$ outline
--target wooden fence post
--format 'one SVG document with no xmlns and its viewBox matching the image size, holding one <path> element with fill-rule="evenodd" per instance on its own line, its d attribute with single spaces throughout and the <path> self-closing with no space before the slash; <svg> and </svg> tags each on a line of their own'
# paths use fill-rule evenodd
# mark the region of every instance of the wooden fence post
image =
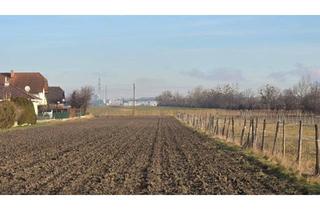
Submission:
<svg viewBox="0 0 320 210">
<path fill-rule="evenodd" d="M 298 168 L 300 169 L 301 160 L 302 152 L 302 122 L 300 119 L 299 124 L 299 128 L 298 143 L 298 151 L 297 158 Z"/>
<path fill-rule="evenodd" d="M 214 115 L 211 120 L 212 122 L 210 130 L 211 130 L 214 135 L 215 124 L 215 120 Z"/>
<path fill-rule="evenodd" d="M 278 136 L 279 124 L 279 120 L 278 120 L 276 125 L 276 129 L 274 139 L 272 151 L 272 155 L 274 155 L 275 150 L 276 146 L 277 136 Z"/>
<path fill-rule="evenodd" d="M 194 115 L 192 115 L 191 120 L 191 124 L 193 128 L 195 123 L 194 119 Z"/>
<path fill-rule="evenodd" d="M 195 119 L 196 121 L 194 122 L 196 122 L 195 127 L 197 130 L 199 126 L 199 119 L 197 115 L 196 114 Z"/>
<path fill-rule="evenodd" d="M 255 127 L 255 131 L 254 134 L 255 132 L 254 141 L 255 146 L 256 145 L 258 140 L 258 136 L 257 138 L 258 134 L 258 116 L 256 119 Z"/>
<path fill-rule="evenodd" d="M 196 119 L 195 123 L 196 121 L 195 125 L 195 128 L 198 129 L 199 125 L 199 121 L 198 116 L 195 116 L 195 121 Z"/>
<path fill-rule="evenodd" d="M 213 126 L 213 115 L 212 117 L 210 113 L 209 124 L 208 128 L 210 134 L 211 133 Z"/>
<path fill-rule="evenodd" d="M 209 131 L 210 123 L 210 116 L 207 116 L 206 119 L 206 132 Z"/>
<path fill-rule="evenodd" d="M 247 135 L 247 140 L 245 144 L 242 146 L 247 147 L 250 145 L 250 137 L 253 121 L 252 123 L 252 119 L 250 119 L 249 127 Z"/>
<path fill-rule="evenodd" d="M 190 120 L 189 118 L 191 126 L 194 126 L 194 115 L 189 114 L 191 115 L 189 116 Z"/>
<path fill-rule="evenodd" d="M 229 134 L 229 130 L 231 121 L 229 117 L 228 122 L 226 134 L 226 140 L 228 140 Z"/>
<path fill-rule="evenodd" d="M 234 142 L 235 141 L 235 137 L 234 124 L 234 119 L 232 116 L 232 141 Z"/>
<path fill-rule="evenodd" d="M 207 131 L 208 129 L 208 125 L 209 123 L 207 113 L 204 119 L 204 130 Z"/>
<path fill-rule="evenodd" d="M 251 130 L 252 128 L 251 133 L 251 138 L 250 147 L 253 148 L 255 136 L 255 129 L 254 118 L 252 118 L 252 125 Z"/>
<path fill-rule="evenodd" d="M 219 135 L 219 118 L 217 118 L 216 123 L 216 135 Z"/>
<path fill-rule="evenodd" d="M 206 120 L 205 125 L 205 130 L 208 131 L 209 130 L 210 120 L 210 115 L 209 117 L 207 114 L 206 118 L 205 122 Z"/>
<path fill-rule="evenodd" d="M 263 141 L 265 141 L 265 137 L 266 123 L 266 119 L 264 119 L 263 122 L 263 129 L 262 134 L 261 149 L 262 153 L 264 150 L 264 146 L 265 142 Z"/>
<path fill-rule="evenodd" d="M 200 116 L 196 116 L 196 129 L 200 129 L 199 128 L 200 123 L 198 122 L 200 122 L 199 117 Z"/>
<path fill-rule="evenodd" d="M 242 145 L 243 144 L 243 140 L 246 127 L 246 119 L 244 119 L 244 122 L 243 127 L 241 132 L 240 145 Z"/>
<path fill-rule="evenodd" d="M 286 152 L 286 145 L 285 130 L 285 120 L 283 120 L 282 133 L 282 157 L 285 158 Z"/>
<path fill-rule="evenodd" d="M 226 122 L 226 118 L 225 116 L 224 120 L 222 132 L 222 136 L 226 135 L 225 134 L 225 130 Z"/>
<path fill-rule="evenodd" d="M 318 130 L 318 126 L 319 125 L 315 124 L 315 136 L 316 152 L 316 160 L 315 171 L 315 175 L 318 175 L 316 176 L 320 175 L 320 164 L 319 166 L 320 162 L 319 164 L 320 160 L 319 162 L 320 156 L 319 158 L 320 152 L 319 141 Z"/>
</svg>

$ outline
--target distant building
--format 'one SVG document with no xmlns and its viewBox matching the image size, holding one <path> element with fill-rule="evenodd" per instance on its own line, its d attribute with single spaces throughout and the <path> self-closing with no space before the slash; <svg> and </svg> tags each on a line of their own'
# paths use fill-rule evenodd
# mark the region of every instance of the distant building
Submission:
<svg viewBox="0 0 320 210">
<path fill-rule="evenodd" d="M 31 101 L 34 107 L 35 113 L 38 114 L 38 102 L 40 99 L 33 95 L 19 88 L 12 86 L 9 85 L 8 81 L 5 81 L 4 85 L 0 85 L 0 101 L 10 101 L 11 98 L 15 98 L 20 97 L 25 98 Z"/>
<path fill-rule="evenodd" d="M 152 98 L 140 98 L 135 101 L 135 106 L 157 106 L 158 104 L 156 100 Z M 134 101 L 132 100 L 126 100 L 125 102 L 124 100 L 123 106 L 132 106 L 134 105 Z"/>
<path fill-rule="evenodd" d="M 41 74 L 38 72 L 14 72 L 13 70 L 9 73 L 0 73 L 0 86 L 4 86 L 6 82 L 10 86 L 12 86 L 20 89 L 25 91 L 34 96 L 37 98 L 37 104 L 40 105 L 47 105 L 47 102 L 46 95 L 48 92 L 48 82 L 46 78 Z"/>
<path fill-rule="evenodd" d="M 122 99 L 110 99 L 108 102 L 107 106 L 123 106 L 124 102 L 124 100 Z"/>
<path fill-rule="evenodd" d="M 48 92 L 48 82 L 46 78 L 38 72 L 14 72 L 13 70 L 10 72 L 0 73 L 0 86 L 2 90 L 2 94 L 0 97 L 4 100 L 8 100 L 8 97 L 12 98 L 17 97 L 23 97 L 28 99 L 32 101 L 36 114 L 38 113 L 38 105 L 47 105 L 46 93 Z"/>
<path fill-rule="evenodd" d="M 65 98 L 65 94 L 64 90 L 60 87 L 56 86 L 51 86 L 53 87 L 48 87 L 48 93 L 46 94 L 47 102 L 50 105 L 64 105 L 66 101 Z"/>
<path fill-rule="evenodd" d="M 65 106 L 66 101 L 65 98 L 65 93 L 61 87 L 48 87 L 48 81 L 41 73 L 37 72 L 16 72 L 12 70 L 11 72 L 0 73 L 0 100 L 10 100 L 11 98 L 22 97 L 32 101 L 36 114 L 47 112 L 48 110 L 52 113 L 65 111 L 68 107 Z"/>
</svg>

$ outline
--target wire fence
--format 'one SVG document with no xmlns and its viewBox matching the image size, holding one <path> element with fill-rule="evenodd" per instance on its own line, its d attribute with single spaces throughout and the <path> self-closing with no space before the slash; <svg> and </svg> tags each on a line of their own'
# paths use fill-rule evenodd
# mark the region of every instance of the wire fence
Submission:
<svg viewBox="0 0 320 210">
<path fill-rule="evenodd" d="M 238 145 L 244 148 L 252 149 L 254 151 L 276 159 L 284 166 L 295 169 L 304 174 L 320 175 L 319 157 L 320 152 L 318 132 L 318 119 L 313 116 L 304 117 L 296 116 L 262 115 L 244 115 L 242 114 L 233 116 L 229 115 L 222 116 L 209 113 L 194 114 L 190 113 L 177 113 L 176 118 L 194 129 L 202 131 L 213 136 Z"/>
</svg>

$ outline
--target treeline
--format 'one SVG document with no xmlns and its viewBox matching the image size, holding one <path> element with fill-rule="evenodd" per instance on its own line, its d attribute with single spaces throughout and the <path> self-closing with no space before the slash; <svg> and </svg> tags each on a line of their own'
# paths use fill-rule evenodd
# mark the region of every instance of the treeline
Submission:
<svg viewBox="0 0 320 210">
<path fill-rule="evenodd" d="M 211 89 L 205 89 L 198 87 L 189 92 L 186 96 L 184 96 L 178 93 L 173 93 L 169 91 L 165 91 L 155 99 L 158 101 L 159 106 L 177 106 L 184 107 L 207 108 L 239 109 L 259 109 L 282 110 L 299 110 L 316 113 L 320 113 L 320 82 L 310 82 L 310 79 L 304 77 L 296 84 L 290 88 L 282 90 L 275 86 L 267 84 L 255 91 L 251 89 L 241 90 L 236 86 L 228 84 Z"/>
</svg>

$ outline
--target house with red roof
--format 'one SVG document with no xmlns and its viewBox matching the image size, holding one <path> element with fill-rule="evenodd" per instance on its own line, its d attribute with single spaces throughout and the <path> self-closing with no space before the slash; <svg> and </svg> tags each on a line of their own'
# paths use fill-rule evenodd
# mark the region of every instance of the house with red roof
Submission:
<svg viewBox="0 0 320 210">
<path fill-rule="evenodd" d="M 47 105 L 46 95 L 48 92 L 48 81 L 41 73 L 37 72 L 17 72 L 13 71 L 6 73 L 0 73 L 0 100 L 6 100 L 13 97 L 23 97 L 28 99 L 32 101 L 34 105 L 36 113 L 38 113 L 38 106 L 43 105 Z"/>
</svg>

